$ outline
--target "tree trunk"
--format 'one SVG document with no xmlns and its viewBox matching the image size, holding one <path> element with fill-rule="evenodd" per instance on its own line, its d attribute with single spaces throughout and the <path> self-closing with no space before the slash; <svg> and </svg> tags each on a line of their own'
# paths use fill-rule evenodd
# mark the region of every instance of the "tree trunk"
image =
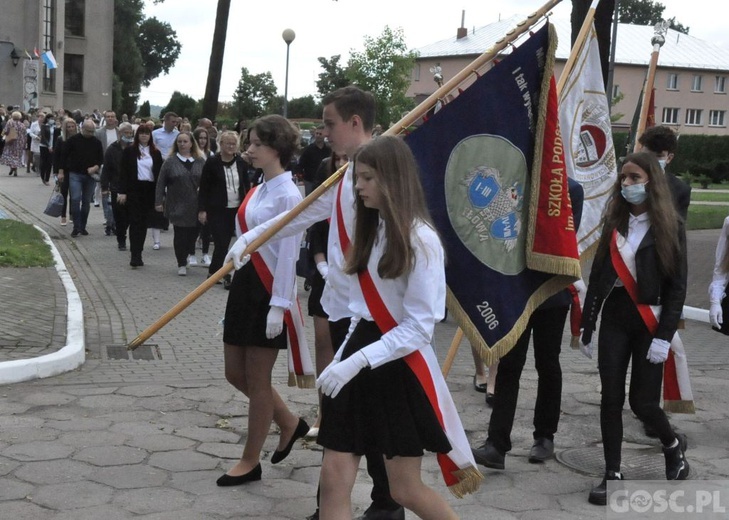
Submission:
<svg viewBox="0 0 729 520">
<path fill-rule="evenodd" d="M 615 4 L 615 0 L 601 0 L 596 8 L 594 22 L 597 36 L 604 83 L 606 86 L 608 79 L 612 20 Z M 571 27 L 571 42 L 574 43 L 580 31 L 584 20 L 592 2 L 591 0 L 572 0 Z"/>
<path fill-rule="evenodd" d="M 209 65 L 206 89 L 202 109 L 202 117 L 208 118 L 214 120 L 217 113 L 219 95 L 228 22 L 231 0 L 218 0 L 216 19 Z"/>
</svg>

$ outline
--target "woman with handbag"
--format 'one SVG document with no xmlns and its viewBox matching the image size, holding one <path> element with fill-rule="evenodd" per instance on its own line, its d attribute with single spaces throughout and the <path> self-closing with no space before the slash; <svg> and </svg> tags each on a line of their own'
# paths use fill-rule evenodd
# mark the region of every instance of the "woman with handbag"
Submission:
<svg viewBox="0 0 729 520">
<path fill-rule="evenodd" d="M 725 300 L 727 287 L 729 280 L 729 252 L 727 249 L 727 239 L 729 235 L 729 217 L 726 217 L 724 221 L 720 236 L 717 244 L 715 256 L 715 263 L 712 280 L 708 289 L 710 301 L 710 322 L 713 329 L 728 335 L 729 335 L 729 323 L 725 323 L 723 317 L 724 314 L 723 309 L 729 302 Z"/>
<path fill-rule="evenodd" d="M 4 136 L 5 144 L 2 155 L 0 158 L 0 164 L 10 167 L 9 175 L 17 177 L 17 168 L 22 167 L 22 157 L 25 151 L 26 145 L 26 129 L 22 122 L 22 114 L 18 111 L 13 111 L 11 118 L 6 124 L 3 130 L 2 135 Z"/>
</svg>

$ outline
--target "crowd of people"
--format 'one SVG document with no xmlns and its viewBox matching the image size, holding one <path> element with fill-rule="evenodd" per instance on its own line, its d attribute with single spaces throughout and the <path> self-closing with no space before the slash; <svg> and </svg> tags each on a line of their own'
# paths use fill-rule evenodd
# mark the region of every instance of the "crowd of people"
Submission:
<svg viewBox="0 0 729 520">
<path fill-rule="evenodd" d="M 670 350 L 681 347 L 678 331 L 686 290 L 687 267 L 685 222 L 691 189 L 665 170 L 676 150 L 676 136 L 668 127 L 651 127 L 640 139 L 642 151 L 625 157 L 603 216 L 603 228 L 587 286 L 581 281 L 540 305 L 513 349 L 487 372 L 474 348 L 474 386 L 493 408 L 484 444 L 471 449 L 431 347 L 435 325 L 445 316 L 445 254 L 426 207 L 414 157 L 401 138 L 377 135 L 374 96 L 355 87 L 343 87 L 323 97 L 323 122 L 302 152 L 299 130 L 282 116 L 261 116 L 249 126 L 220 132 L 209 119 L 201 119 L 195 127 L 172 112 L 164 115 L 161 126 L 117 116 L 113 111 L 81 119 L 66 112 L 39 114 L 31 121 L 18 111 L 1 112 L 4 140 L 1 162 L 16 176 L 19 168 L 36 168 L 44 185 L 54 172 L 68 205 L 73 237 L 88 235 L 87 218 L 94 199 L 104 204 L 105 233 L 116 236 L 119 250 L 126 250 L 128 233 L 131 268 L 141 268 L 146 237 L 151 233 L 152 249 L 160 249 L 160 232 L 171 224 L 178 275 L 197 264 L 195 243 L 200 239 L 209 277 L 230 261 L 236 270 L 221 281 L 228 290 L 223 339 L 226 380 L 249 399 L 247 435 L 240 460 L 216 481 L 219 486 L 236 486 L 263 479 L 262 450 L 272 422 L 280 429 L 279 443 L 269 462 L 283 462 L 299 438 L 314 437 L 324 449 L 316 511 L 308 519 L 349 518 L 356 470 L 363 455 L 372 481 L 371 503 L 361 518 L 403 520 L 407 508 L 423 519 L 457 518 L 447 502 L 420 477 L 423 452 L 438 452 L 440 464 L 447 458 L 459 492 L 475 491 L 482 477 L 476 465 L 503 471 L 509 451 L 521 376 L 531 340 L 538 377 L 530 463 L 543 463 L 553 456 L 561 409 L 562 376 L 559 359 L 563 332 L 571 306 L 582 305 L 580 351 L 591 359 L 596 345 L 601 386 L 600 421 L 605 463 L 604 479 L 588 493 L 589 503 L 606 505 L 608 480 L 620 480 L 626 374 L 632 364 L 628 404 L 647 430 L 662 443 L 666 480 L 683 480 L 689 476 L 688 438 L 673 428 L 660 405 L 664 368 Z M 298 311 L 296 272 L 304 232 L 308 246 L 308 313 L 314 321 L 316 364 L 310 377 L 320 392 L 319 414 L 312 428 L 290 409 L 274 387 L 271 372 L 279 352 L 305 344 L 293 315 Z M 717 247 L 715 273 L 709 289 L 711 323 L 718 331 L 729 334 L 723 318 L 729 279 L 728 216 Z M 321 195 L 254 253 L 248 246 L 279 223 L 303 198 L 293 179 L 302 181 L 307 195 L 344 164 L 348 165 L 338 185 Z M 576 223 L 579 227 L 583 196 L 582 187 L 570 179 L 569 191 Z M 596 343 L 592 335 L 601 316 Z M 60 225 L 68 223 L 65 206 Z"/>
</svg>

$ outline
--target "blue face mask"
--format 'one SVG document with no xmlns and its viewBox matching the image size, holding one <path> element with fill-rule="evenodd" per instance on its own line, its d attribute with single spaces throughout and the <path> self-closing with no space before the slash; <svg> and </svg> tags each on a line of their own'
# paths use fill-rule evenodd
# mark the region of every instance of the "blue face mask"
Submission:
<svg viewBox="0 0 729 520">
<path fill-rule="evenodd" d="M 647 197 L 646 186 L 647 182 L 645 183 L 622 186 L 621 190 L 621 194 L 626 201 L 631 204 L 636 205 L 641 204 L 646 201 Z"/>
<path fill-rule="evenodd" d="M 133 143 L 134 139 L 133 137 L 126 136 L 122 136 L 121 139 L 123 142 L 128 143 Z"/>
</svg>

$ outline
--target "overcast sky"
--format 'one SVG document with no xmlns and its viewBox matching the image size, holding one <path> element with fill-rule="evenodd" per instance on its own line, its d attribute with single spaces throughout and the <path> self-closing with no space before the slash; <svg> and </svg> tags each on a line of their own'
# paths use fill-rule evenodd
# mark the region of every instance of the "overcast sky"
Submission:
<svg viewBox="0 0 729 520">
<path fill-rule="evenodd" d="M 252 75 L 270 71 L 281 96 L 285 92 L 286 46 L 282 38 L 283 29 L 292 28 L 297 36 L 290 47 L 288 99 L 317 94 L 315 81 L 322 70 L 317 58 L 341 54 L 345 64 L 351 50 L 364 50 L 364 36 L 379 37 L 385 26 L 403 29 L 407 45 L 411 50 L 455 35 L 465 9 L 465 27 L 471 30 L 513 15 L 525 16 L 543 6 L 546 0 L 469 0 L 447 1 L 434 10 L 433 3 L 411 0 L 269 0 L 262 2 L 232 0 L 220 93 L 220 101 L 230 101 L 240 77 L 241 67 L 246 67 Z M 177 33 L 182 49 L 176 64 L 169 74 L 155 79 L 148 88 L 142 88 L 139 103 L 149 100 L 152 105 L 166 105 L 173 91 L 177 90 L 200 100 L 204 95 L 217 4 L 217 0 L 168 0 L 156 6 L 150 0 L 146 0 L 145 15 L 168 22 Z M 726 0 L 663 0 L 665 18 L 676 17 L 679 22 L 690 28 L 690 35 L 717 44 L 729 50 L 729 35 L 723 15 Z M 553 9 L 553 16 L 569 20 L 572 0 L 563 0 Z"/>
</svg>

